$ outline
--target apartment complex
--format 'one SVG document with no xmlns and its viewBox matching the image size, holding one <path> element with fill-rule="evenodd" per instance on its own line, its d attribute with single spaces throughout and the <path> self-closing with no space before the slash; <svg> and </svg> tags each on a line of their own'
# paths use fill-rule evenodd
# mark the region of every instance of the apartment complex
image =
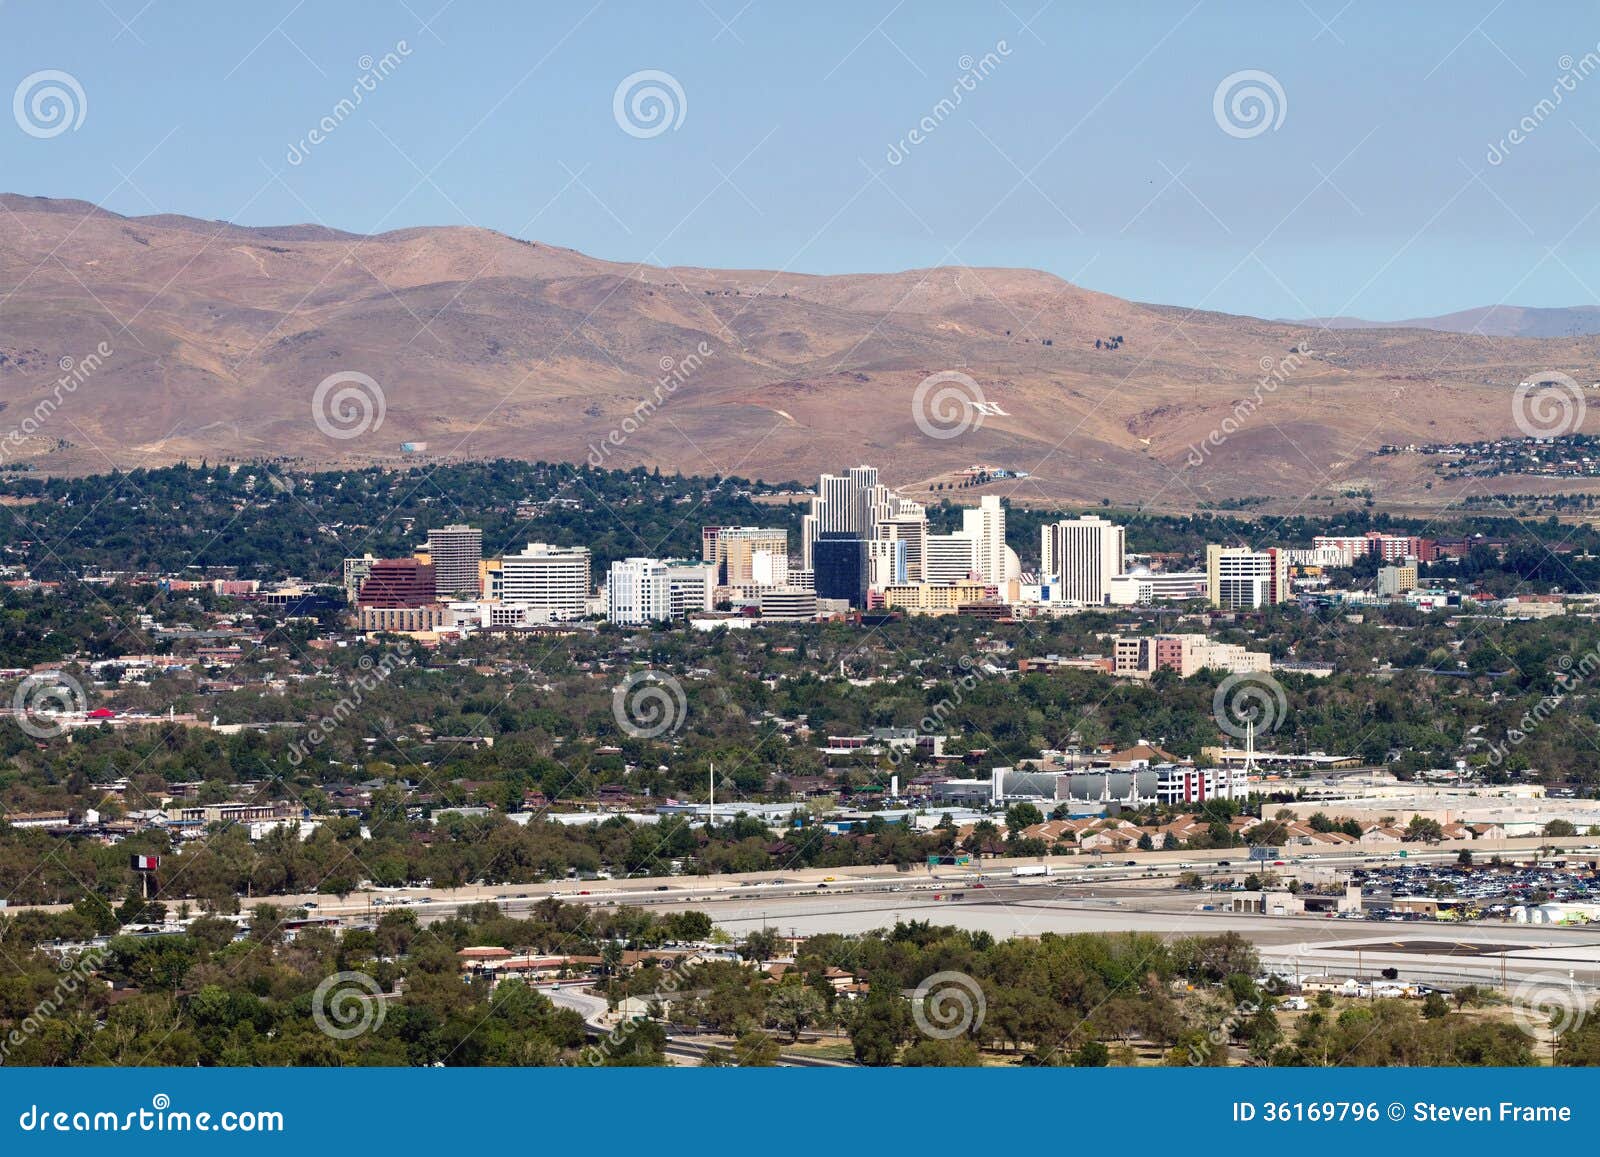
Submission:
<svg viewBox="0 0 1600 1157">
<path fill-rule="evenodd" d="M 1329 548 L 1338 551 L 1344 566 L 1352 566 L 1356 558 L 1376 557 L 1385 562 L 1414 558 L 1424 562 L 1436 561 L 1439 556 L 1438 542 L 1421 536 L 1392 534 L 1376 531 L 1369 531 L 1359 536 L 1341 536 L 1319 535 L 1313 537 L 1313 549 Z"/>
</svg>

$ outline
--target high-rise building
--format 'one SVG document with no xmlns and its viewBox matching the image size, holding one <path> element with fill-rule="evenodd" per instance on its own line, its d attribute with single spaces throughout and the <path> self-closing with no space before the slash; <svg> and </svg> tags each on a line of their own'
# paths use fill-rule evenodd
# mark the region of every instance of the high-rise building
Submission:
<svg viewBox="0 0 1600 1157">
<path fill-rule="evenodd" d="M 823 474 L 819 479 L 817 494 L 811 501 L 810 512 L 802 519 L 802 566 L 813 567 L 812 547 L 825 534 L 844 535 L 865 539 L 872 537 L 875 514 L 888 504 L 890 492 L 880 484 L 877 468 L 863 465 L 849 469 L 842 475 Z"/>
<path fill-rule="evenodd" d="M 1097 516 L 1091 515 L 1045 525 L 1041 529 L 1041 582 L 1047 578 L 1058 584 L 1058 599 L 1092 605 L 1102 605 L 1111 595 L 1112 579 L 1123 573 L 1125 554 L 1124 528 Z"/>
<path fill-rule="evenodd" d="M 1007 552 L 1005 533 L 1005 510 L 998 496 L 983 496 L 978 507 L 962 510 L 963 533 L 974 540 L 976 557 L 975 569 L 983 581 L 990 584 L 1004 583 L 1008 575 Z"/>
<path fill-rule="evenodd" d="M 1418 569 L 1416 560 L 1411 558 L 1399 563 L 1380 567 L 1377 573 L 1377 593 L 1381 596 L 1397 596 L 1416 589 L 1418 582 Z"/>
<path fill-rule="evenodd" d="M 826 533 L 813 544 L 813 565 L 815 594 L 820 599 L 837 599 L 857 608 L 866 608 L 870 579 L 870 568 L 868 540 L 834 532 Z"/>
<path fill-rule="evenodd" d="M 502 579 L 503 597 L 506 602 L 525 603 L 534 611 L 547 613 L 551 618 L 579 618 L 585 614 L 591 586 L 591 556 L 586 547 L 560 547 L 534 542 L 519 554 L 505 556 L 502 561 Z"/>
<path fill-rule="evenodd" d="M 1207 572 L 1207 596 L 1211 606 L 1226 609 L 1253 609 L 1290 601 L 1286 552 L 1273 548 L 1260 552 L 1241 547 L 1228 547 L 1209 543 L 1206 550 Z"/>
<path fill-rule="evenodd" d="M 347 603 L 354 605 L 358 602 L 362 584 L 370 572 L 377 559 L 369 553 L 357 558 L 347 558 L 343 560 L 343 586 Z"/>
<path fill-rule="evenodd" d="M 463 597 L 476 598 L 480 595 L 479 565 L 482 560 L 482 529 L 457 524 L 429 530 L 426 549 L 434 569 L 437 597 L 443 600 Z"/>
<path fill-rule="evenodd" d="M 787 580 L 788 560 L 788 543 L 786 530 L 754 527 L 705 527 L 702 532 L 703 560 L 716 566 L 718 582 L 724 585 L 782 585 Z"/>
<path fill-rule="evenodd" d="M 923 566 L 928 527 L 926 511 L 921 503 L 891 495 L 889 499 L 874 516 L 873 538 L 905 543 L 905 560 L 907 581 L 916 582 L 923 581 Z"/>
<path fill-rule="evenodd" d="M 416 608 L 436 602 L 436 581 L 432 565 L 415 558 L 401 559 L 380 559 L 374 561 L 360 587 L 358 602 L 361 607 L 388 608 Z"/>
<path fill-rule="evenodd" d="M 978 572 L 977 540 L 964 532 L 948 535 L 927 535 L 924 542 L 923 582 L 939 584 L 967 582 Z"/>
<path fill-rule="evenodd" d="M 692 612 L 709 611 L 714 608 L 714 594 L 716 587 L 716 568 L 711 565 L 677 561 L 667 561 L 667 577 L 672 618 L 679 619 Z"/>
<path fill-rule="evenodd" d="M 880 590 L 889 585 L 907 582 L 906 543 L 898 540 L 876 539 L 867 540 L 869 563 L 869 585 L 872 589 Z"/>
<path fill-rule="evenodd" d="M 606 587 L 606 618 L 613 623 L 634 626 L 669 620 L 671 616 L 671 599 L 667 564 L 657 559 L 635 557 L 613 562 L 609 571 Z"/>
</svg>

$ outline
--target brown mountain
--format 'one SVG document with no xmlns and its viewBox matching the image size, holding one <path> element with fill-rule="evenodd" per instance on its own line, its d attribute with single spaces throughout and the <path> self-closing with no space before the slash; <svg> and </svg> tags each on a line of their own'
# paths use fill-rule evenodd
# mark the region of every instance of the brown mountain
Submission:
<svg viewBox="0 0 1600 1157">
<path fill-rule="evenodd" d="M 1399 329 L 1338 331 L 1117 300 L 1031 270 L 957 268 L 842 276 L 623 265 L 474 228 L 421 228 L 363 237 L 314 226 L 248 228 L 175 216 L 127 218 L 78 202 L 3 195 L 0 209 L 0 459 L 60 474 L 184 460 L 290 457 L 311 465 L 401 461 L 401 442 L 428 443 L 420 458 L 514 456 L 791 480 L 867 460 L 910 490 L 977 462 L 1030 473 L 1018 499 L 1153 500 L 1164 509 L 1257 494 L 1284 500 L 1372 488 L 1384 502 L 1430 501 L 1418 455 L 1375 455 L 1379 445 L 1513 434 L 1511 390 L 1534 370 L 1561 369 L 1583 382 L 1596 381 L 1600 338 L 1581 336 L 1532 341 Z M 913 396 L 922 379 L 944 370 L 969 374 L 992 411 L 977 427 L 950 439 L 930 437 L 914 421 Z M 371 376 L 383 393 L 383 423 L 353 438 L 334 438 L 313 419 L 313 397 L 325 377 L 350 370 Z M 81 384 L 60 386 L 62 358 L 78 361 Z M 113 351 L 86 375 L 98 342 Z M 1197 450 L 1211 432 L 1228 430 L 1220 444 Z"/>
<path fill-rule="evenodd" d="M 1576 336 L 1600 334 L 1600 306 L 1546 307 L 1523 307 L 1508 305 L 1494 305 L 1464 310 L 1439 316 L 1388 322 L 1379 322 L 1347 317 L 1315 319 L 1302 323 L 1338 329 L 1385 328 L 1418 328 L 1465 334 L 1482 334 L 1491 337 L 1521 337 L 1536 338 Z"/>
</svg>

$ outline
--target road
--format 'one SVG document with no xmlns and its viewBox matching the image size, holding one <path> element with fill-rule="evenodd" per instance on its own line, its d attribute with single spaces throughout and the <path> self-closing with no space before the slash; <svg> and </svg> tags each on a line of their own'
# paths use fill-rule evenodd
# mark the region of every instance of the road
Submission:
<svg viewBox="0 0 1600 1157">
<path fill-rule="evenodd" d="M 540 988 L 555 1005 L 575 1010 L 583 1017 L 587 1033 L 597 1039 L 607 1036 L 619 1027 L 619 1020 L 610 1014 L 607 1000 L 579 986 L 561 985 Z M 670 1032 L 664 1051 L 669 1058 L 686 1063 L 699 1064 L 710 1049 L 726 1045 L 673 1034 Z M 779 1067 L 856 1067 L 853 1062 L 779 1052 Z"/>
</svg>

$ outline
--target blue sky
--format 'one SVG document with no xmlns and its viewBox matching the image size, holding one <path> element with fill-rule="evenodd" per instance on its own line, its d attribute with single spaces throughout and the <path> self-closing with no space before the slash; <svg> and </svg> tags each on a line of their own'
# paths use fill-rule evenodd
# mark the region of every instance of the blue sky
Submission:
<svg viewBox="0 0 1600 1157">
<path fill-rule="evenodd" d="M 620 260 L 833 272 L 882 271 L 949 263 L 1040 267 L 1092 288 L 1132 298 L 1274 317 L 1340 312 L 1384 319 L 1504 302 L 1526 305 L 1599 304 L 1600 74 L 1584 75 L 1600 58 L 1600 11 L 1591 4 L 1540 3 L 1537 10 L 1486 0 L 1398 5 L 1338 0 L 1126 4 L 852 2 L 514 3 L 174 3 L 167 0 L 0 1 L 0 96 L 45 69 L 67 73 L 82 90 L 82 124 L 48 137 L 0 117 L 0 189 L 94 201 L 123 213 L 177 212 L 254 224 L 314 221 L 361 232 L 428 224 L 475 224 Z M 648 69 L 670 75 L 676 127 L 620 126 L 613 99 L 623 78 Z M 1270 75 L 1271 122 L 1219 122 L 1213 101 L 1224 78 L 1249 69 Z M 386 52 L 396 62 L 347 115 L 333 111 Z M 291 164 L 291 152 L 328 116 L 337 126 Z"/>
</svg>

